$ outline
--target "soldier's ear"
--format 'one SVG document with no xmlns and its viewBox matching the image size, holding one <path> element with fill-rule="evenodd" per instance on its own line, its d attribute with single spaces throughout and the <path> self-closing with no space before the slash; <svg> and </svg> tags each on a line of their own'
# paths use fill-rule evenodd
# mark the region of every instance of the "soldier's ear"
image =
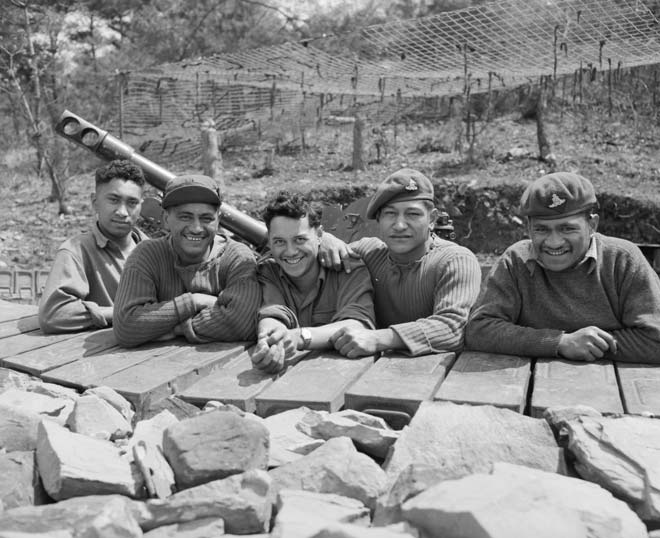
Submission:
<svg viewBox="0 0 660 538">
<path fill-rule="evenodd" d="M 323 225 L 318 225 L 316 228 L 316 234 L 319 239 L 322 237 L 324 229 L 323 231 Z"/>
<path fill-rule="evenodd" d="M 97 198 L 96 193 L 95 191 L 90 194 L 90 200 L 92 207 L 96 213 L 96 202 Z"/>
<path fill-rule="evenodd" d="M 430 228 L 433 229 L 435 224 L 439 217 L 440 213 L 438 209 L 434 207 L 430 213 Z"/>
<path fill-rule="evenodd" d="M 591 233 L 596 233 L 599 222 L 599 215 L 597 214 L 590 214 L 588 217 L 588 223 L 591 230 Z"/>
</svg>

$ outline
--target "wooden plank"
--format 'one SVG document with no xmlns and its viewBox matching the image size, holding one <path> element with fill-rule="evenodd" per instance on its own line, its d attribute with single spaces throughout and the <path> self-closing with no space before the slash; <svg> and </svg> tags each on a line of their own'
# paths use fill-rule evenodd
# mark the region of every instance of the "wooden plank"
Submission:
<svg viewBox="0 0 660 538">
<path fill-rule="evenodd" d="M 1 322 L 0 323 L 0 339 L 21 334 L 35 331 L 39 329 L 39 325 L 38 316 L 34 315 L 30 315 L 22 318 Z"/>
<path fill-rule="evenodd" d="M 29 351 L 38 349 L 74 338 L 78 335 L 75 333 L 53 334 L 46 334 L 39 330 L 1 339 L 0 349 L 0 365 L 4 365 L 7 359 Z"/>
<path fill-rule="evenodd" d="M 191 346 L 183 349 L 178 349 L 167 354 L 151 358 L 99 380 L 99 384 L 111 387 L 134 404 L 136 410 L 140 410 L 154 402 L 165 398 L 177 392 L 179 388 L 185 388 L 196 382 L 199 378 L 207 375 L 215 367 L 220 367 L 239 355 L 245 350 L 246 344 L 241 342 L 235 343 L 214 342 L 207 344 Z"/>
<path fill-rule="evenodd" d="M 468 351 L 461 354 L 433 399 L 478 405 L 492 405 L 498 407 L 507 408 L 522 413 L 525 408 L 529 382 L 531 375 L 531 359 L 517 356 Z"/>
<path fill-rule="evenodd" d="M 271 384 L 277 378 L 277 374 L 269 374 L 257 369 L 253 368 L 250 356 L 251 350 L 247 350 L 220 368 L 216 369 L 207 376 L 199 380 L 190 386 L 177 393 L 178 397 L 190 403 L 202 406 L 212 400 L 234 405 L 247 412 L 256 412 L 256 397 Z"/>
<path fill-rule="evenodd" d="M 619 378 L 619 384 L 625 412 L 629 414 L 651 414 L 660 418 L 660 365 L 625 363 L 616 363 L 616 368 Z"/>
<path fill-rule="evenodd" d="M 182 337 L 164 342 L 156 342 L 130 349 L 117 347 L 109 349 L 95 355 L 80 358 L 76 361 L 46 372 L 41 376 L 43 380 L 80 389 L 84 389 L 94 386 L 98 386 L 103 379 L 154 357 L 162 356 L 180 349 L 185 346 L 189 346 Z"/>
<path fill-rule="evenodd" d="M 345 392 L 345 407 L 361 411 L 367 411 L 385 418 L 393 412 L 407 415 L 406 423 L 412 418 L 422 401 L 432 399 L 450 367 L 455 361 L 455 353 L 440 353 L 425 356 L 411 357 L 390 354 L 381 358 Z"/>
<path fill-rule="evenodd" d="M 256 397 L 256 412 L 261 416 L 266 416 L 289 409 L 304 406 L 318 410 L 324 410 L 332 412 L 339 410 L 344 405 L 344 393 L 374 362 L 373 357 L 366 357 L 358 359 L 347 359 L 335 352 L 311 352 L 309 357 L 294 366 Z"/>
<path fill-rule="evenodd" d="M 623 406 L 620 397 L 613 363 L 609 361 L 585 362 L 568 361 L 557 359 L 539 359 L 536 363 L 534 375 L 534 387 L 531 402 L 531 414 L 535 417 L 541 417 L 546 408 L 556 406 L 565 406 L 584 405 L 589 406 L 604 414 L 610 414 L 623 413 Z"/>
<path fill-rule="evenodd" d="M 3 365 L 21 371 L 40 376 L 48 371 L 73 362 L 85 357 L 100 353 L 105 350 L 117 346 L 112 329 L 105 329 L 93 332 L 78 333 L 66 340 L 58 342 L 2 360 Z"/>
<path fill-rule="evenodd" d="M 2 322 L 19 319 L 25 317 L 37 315 L 38 311 L 38 307 L 34 305 L 21 304 L 0 300 L 0 322 Z"/>
</svg>

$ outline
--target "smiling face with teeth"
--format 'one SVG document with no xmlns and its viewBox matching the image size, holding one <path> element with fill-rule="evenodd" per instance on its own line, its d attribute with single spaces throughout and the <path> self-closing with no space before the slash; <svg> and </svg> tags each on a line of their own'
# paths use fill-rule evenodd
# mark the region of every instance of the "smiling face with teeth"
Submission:
<svg viewBox="0 0 660 538">
<path fill-rule="evenodd" d="M 302 279 L 313 281 L 318 276 L 319 266 L 317 258 L 322 230 L 317 226 L 311 226 L 307 216 L 298 219 L 284 216 L 274 216 L 269 224 L 269 244 L 272 256 L 285 273 L 293 279 L 298 280 Z"/>
<path fill-rule="evenodd" d="M 170 231 L 173 247 L 183 264 L 188 265 L 199 263 L 206 260 L 210 252 L 216 234 L 218 230 L 218 207 L 204 203 L 187 203 L 168 208 L 164 214 L 164 225 Z"/>
<path fill-rule="evenodd" d="M 538 259 L 542 266 L 551 271 L 562 271 L 573 267 L 582 260 L 588 249 L 592 235 L 596 231 L 599 219 L 597 214 L 581 213 L 573 215 L 550 219 L 537 217 L 530 217 L 528 223 L 529 235 Z"/>
</svg>

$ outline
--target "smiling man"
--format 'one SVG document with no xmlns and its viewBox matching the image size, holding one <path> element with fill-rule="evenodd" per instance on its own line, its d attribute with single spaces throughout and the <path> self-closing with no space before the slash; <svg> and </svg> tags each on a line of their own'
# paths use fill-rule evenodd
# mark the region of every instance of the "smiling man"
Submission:
<svg viewBox="0 0 660 538">
<path fill-rule="evenodd" d="M 534 357 L 555 357 L 589 362 L 601 358 L 623 361 L 660 363 L 660 280 L 638 248 L 625 240 L 596 233 L 599 217 L 594 213 L 598 203 L 590 180 L 573 173 L 553 173 L 532 181 L 521 197 L 521 213 L 527 217 L 529 238 L 510 246 L 493 268 L 471 315 L 466 332 L 466 344 L 469 349 Z"/>
<path fill-rule="evenodd" d="M 256 277 L 256 263 L 253 253 L 247 246 L 218 233 L 221 194 L 212 178 L 200 175 L 183 175 L 175 178 L 168 183 L 162 202 L 165 228 L 169 230 L 168 236 L 142 243 L 127 260 L 116 297 L 114 331 L 119 343 L 126 346 L 134 346 L 148 341 L 168 339 L 183 334 L 189 342 L 229 341 L 254 340 L 256 332 L 256 312 L 260 306 L 261 293 Z"/>
<path fill-rule="evenodd" d="M 262 306 L 259 312 L 258 341 L 252 360 L 256 367 L 272 372 L 280 371 L 284 365 L 284 359 L 294 354 L 296 350 L 333 348 L 331 337 L 339 330 L 345 328 L 374 329 L 373 287 L 366 266 L 360 261 L 353 262 L 351 273 L 327 271 L 319 264 L 318 255 L 321 233 L 321 213 L 298 194 L 281 192 L 267 206 L 263 214 L 268 230 L 268 238 L 271 257 L 259 263 L 258 274 L 263 293 Z"/>
<path fill-rule="evenodd" d="M 478 294 L 481 278 L 480 267 L 474 254 L 466 248 L 437 237 L 432 231 L 438 212 L 434 205 L 434 192 L 432 182 L 418 170 L 404 168 L 390 175 L 377 188 L 367 208 L 367 217 L 378 221 L 380 238 L 365 238 L 350 245 L 351 249 L 362 257 L 369 270 L 373 282 L 377 329 L 353 328 L 342 329 L 333 335 L 333 344 L 344 356 L 355 357 L 395 349 L 413 356 L 462 349 L 464 329 L 470 309 Z M 339 258 L 338 252 L 342 249 L 332 244 L 336 239 L 326 242 L 324 237 L 324 260 Z"/>
<path fill-rule="evenodd" d="M 116 160 L 95 171 L 95 190 L 91 197 L 92 206 L 96 215 L 96 221 L 91 230 L 65 241 L 58 249 L 41 298 L 39 308 L 39 319 L 42 330 L 49 333 L 70 332 L 108 327 L 113 321 L 113 305 L 121 274 L 128 256 L 140 241 L 147 238 L 135 225 L 140 213 L 145 178 L 141 169 L 128 161 Z"/>
</svg>

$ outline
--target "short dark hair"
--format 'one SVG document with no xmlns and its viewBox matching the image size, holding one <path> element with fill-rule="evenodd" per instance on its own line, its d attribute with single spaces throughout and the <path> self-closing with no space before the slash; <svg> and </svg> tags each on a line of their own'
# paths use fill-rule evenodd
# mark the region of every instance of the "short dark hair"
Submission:
<svg viewBox="0 0 660 538">
<path fill-rule="evenodd" d="M 95 182 L 96 186 L 108 183 L 114 179 L 121 179 L 125 181 L 132 181 L 140 187 L 144 187 L 146 181 L 142 169 L 130 161 L 118 159 L 111 161 L 106 165 L 97 169 L 95 173 Z"/>
<path fill-rule="evenodd" d="M 270 228 L 270 223 L 273 218 L 278 216 L 282 216 L 294 219 L 301 219 L 306 216 L 308 217 L 308 222 L 311 227 L 317 227 L 321 224 L 322 210 L 318 204 L 308 202 L 300 193 L 292 193 L 288 191 L 280 191 L 275 198 L 270 201 L 262 213 L 262 217 L 266 224 L 267 228 Z"/>
</svg>

